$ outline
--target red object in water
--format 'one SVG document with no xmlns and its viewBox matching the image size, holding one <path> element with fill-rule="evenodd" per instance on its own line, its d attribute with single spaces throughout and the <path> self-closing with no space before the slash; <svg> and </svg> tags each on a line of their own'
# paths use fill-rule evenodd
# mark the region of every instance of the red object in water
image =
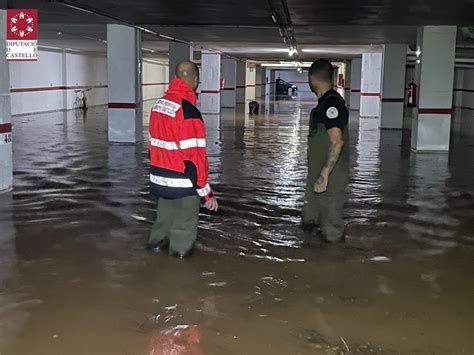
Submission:
<svg viewBox="0 0 474 355">
<path fill-rule="evenodd" d="M 199 330 L 197 326 L 177 326 L 173 328 L 153 333 L 151 338 L 147 355 L 203 355 L 200 345 L 201 338 Z"/>
</svg>

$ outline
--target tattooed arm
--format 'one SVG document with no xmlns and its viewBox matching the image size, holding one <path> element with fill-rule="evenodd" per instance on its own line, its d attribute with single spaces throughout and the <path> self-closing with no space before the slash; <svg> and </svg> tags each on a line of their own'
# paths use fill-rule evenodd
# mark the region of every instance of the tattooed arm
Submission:
<svg viewBox="0 0 474 355">
<path fill-rule="evenodd" d="M 333 127 L 335 128 L 328 129 L 327 132 L 330 142 L 327 161 L 321 171 L 320 176 L 316 182 L 314 187 L 315 193 L 321 193 L 326 192 L 328 183 L 329 177 L 331 173 L 339 158 L 341 152 L 344 145 L 344 142 L 341 129 L 337 127 Z"/>
</svg>

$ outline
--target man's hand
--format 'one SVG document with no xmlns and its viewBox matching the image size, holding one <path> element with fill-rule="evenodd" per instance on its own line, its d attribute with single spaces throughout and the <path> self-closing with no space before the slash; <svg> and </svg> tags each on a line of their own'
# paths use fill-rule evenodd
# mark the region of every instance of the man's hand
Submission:
<svg viewBox="0 0 474 355">
<path fill-rule="evenodd" d="M 217 200 L 215 197 L 210 198 L 205 204 L 205 207 L 210 211 L 212 211 L 217 212 L 217 211 L 219 207 Z"/>
<path fill-rule="evenodd" d="M 328 176 L 320 175 L 314 186 L 314 189 L 315 193 L 322 193 L 326 191 L 327 190 L 328 180 Z"/>
</svg>

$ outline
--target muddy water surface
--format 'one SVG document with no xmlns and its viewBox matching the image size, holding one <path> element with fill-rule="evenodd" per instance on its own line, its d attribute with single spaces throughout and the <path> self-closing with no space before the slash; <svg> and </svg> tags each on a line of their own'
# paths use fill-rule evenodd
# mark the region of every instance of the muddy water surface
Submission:
<svg viewBox="0 0 474 355">
<path fill-rule="evenodd" d="M 346 213 L 348 241 L 342 245 L 329 246 L 303 234 L 299 227 L 305 176 L 307 117 L 312 104 L 280 101 L 267 108 L 267 114 L 249 118 L 240 109 L 224 111 L 221 116 L 206 116 L 211 181 L 221 201 L 221 212 L 212 215 L 202 209 L 197 252 L 190 260 L 181 261 L 162 255 L 149 255 L 141 249 L 154 218 L 155 200 L 149 196 L 147 185 L 147 156 L 144 144 L 136 146 L 107 145 L 105 108 L 90 109 L 86 118 L 67 113 L 14 117 L 15 191 L 0 196 L 0 352 L 7 355 L 39 354 L 145 354 L 152 333 L 179 325 L 197 325 L 201 334 L 204 354 L 472 354 L 474 350 L 474 129 L 472 112 L 458 113 L 454 121 L 451 154 L 415 154 L 409 151 L 410 132 L 388 131 L 380 133 L 376 120 L 353 117 L 350 124 L 352 166 Z"/>
</svg>

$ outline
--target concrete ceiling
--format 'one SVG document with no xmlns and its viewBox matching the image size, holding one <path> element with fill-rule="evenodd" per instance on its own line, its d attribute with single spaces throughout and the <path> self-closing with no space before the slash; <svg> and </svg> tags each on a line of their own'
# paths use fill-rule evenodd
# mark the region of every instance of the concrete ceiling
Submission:
<svg viewBox="0 0 474 355">
<path fill-rule="evenodd" d="M 259 60 L 279 60 L 287 58 L 287 48 L 280 35 L 278 26 L 272 19 L 272 13 L 280 25 L 289 26 L 292 30 L 300 51 L 301 60 L 318 57 L 339 58 L 343 59 L 359 55 L 371 45 L 375 46 L 385 43 L 405 43 L 411 45 L 416 44 L 416 27 L 422 25 L 440 25 L 455 24 L 459 26 L 473 25 L 474 0 L 459 0 L 450 2 L 443 0 L 361 0 L 355 1 L 335 0 L 208 0 L 199 2 L 188 0 L 167 1 L 163 0 L 102 0 L 88 1 L 82 0 L 62 1 L 110 16 L 105 17 L 71 8 L 58 1 L 36 0 L 33 4 L 39 9 L 40 23 L 40 44 L 74 47 L 81 49 L 99 51 L 105 49 L 106 23 L 118 23 L 119 19 L 135 25 L 141 25 L 160 33 L 195 43 L 197 48 L 202 47 L 217 49 L 233 55 Z M 167 51 L 167 41 L 145 34 L 143 46 L 163 54 Z M 462 29 L 458 35 L 458 45 L 474 44 L 474 36 Z M 9 8 L 32 8 L 31 0 L 8 0 Z M 306 52 L 301 49 L 312 50 Z"/>
</svg>

